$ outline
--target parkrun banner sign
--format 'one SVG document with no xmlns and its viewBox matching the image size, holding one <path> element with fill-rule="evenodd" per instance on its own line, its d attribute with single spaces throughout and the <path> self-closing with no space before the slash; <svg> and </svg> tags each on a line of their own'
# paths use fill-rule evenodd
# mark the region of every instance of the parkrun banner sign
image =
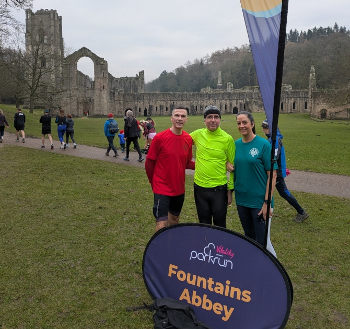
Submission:
<svg viewBox="0 0 350 329">
<path fill-rule="evenodd" d="M 143 261 L 143 273 L 144 281 L 148 291 L 153 299 L 168 297 L 187 303 L 193 308 L 199 320 L 203 321 L 213 329 L 236 329 L 283 328 L 287 322 L 292 302 L 292 285 L 286 272 L 278 260 L 254 241 L 240 234 L 219 227 L 202 224 L 178 224 L 157 232 L 150 240 L 145 251 Z"/>
</svg>

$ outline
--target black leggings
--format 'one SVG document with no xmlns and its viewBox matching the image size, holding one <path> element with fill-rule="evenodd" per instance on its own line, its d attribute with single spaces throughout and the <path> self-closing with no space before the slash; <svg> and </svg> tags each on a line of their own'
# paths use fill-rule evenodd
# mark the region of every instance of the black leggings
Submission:
<svg viewBox="0 0 350 329">
<path fill-rule="evenodd" d="M 126 144 L 126 158 L 129 158 L 130 145 L 132 141 L 134 145 L 134 147 L 138 153 L 139 154 L 139 158 L 142 158 L 142 154 L 138 143 L 138 137 L 127 137 Z"/>
<path fill-rule="evenodd" d="M 198 217 L 200 223 L 212 224 L 212 219 L 214 225 L 226 228 L 226 219 L 228 202 L 227 195 L 227 185 L 219 186 L 215 188 L 204 188 L 194 184 L 194 194 Z"/>
<path fill-rule="evenodd" d="M 75 145 L 74 132 L 73 130 L 73 132 L 69 131 L 66 130 L 66 144 L 68 144 L 69 140 L 69 136 Z"/>
</svg>

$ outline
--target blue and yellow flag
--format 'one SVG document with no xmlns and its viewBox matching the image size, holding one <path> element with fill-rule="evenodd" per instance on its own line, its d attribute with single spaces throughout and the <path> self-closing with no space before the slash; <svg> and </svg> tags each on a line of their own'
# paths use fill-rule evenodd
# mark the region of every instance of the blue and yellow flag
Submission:
<svg viewBox="0 0 350 329">
<path fill-rule="evenodd" d="M 276 88 L 276 80 L 278 55 L 281 27 L 282 0 L 241 0 L 241 4 L 249 39 L 257 75 L 258 81 L 266 115 L 270 129 L 273 127 L 273 120 L 274 100 Z M 280 85 L 278 89 L 280 94 L 282 80 L 279 80 Z M 284 36 L 285 34 L 285 25 L 284 27 Z M 282 66 L 283 64 L 283 56 L 282 58 Z M 284 52 L 284 43 L 283 50 Z M 278 113 L 277 120 L 278 122 Z M 279 103 L 278 108 L 279 111 Z"/>
</svg>

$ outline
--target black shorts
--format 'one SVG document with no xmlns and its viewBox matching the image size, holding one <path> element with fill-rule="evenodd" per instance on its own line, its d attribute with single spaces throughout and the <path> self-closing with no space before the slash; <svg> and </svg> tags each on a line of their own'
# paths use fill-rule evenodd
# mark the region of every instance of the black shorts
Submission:
<svg viewBox="0 0 350 329">
<path fill-rule="evenodd" d="M 158 194 L 154 193 L 154 203 L 153 210 L 154 218 L 155 216 L 157 222 L 162 221 L 166 221 L 168 218 L 168 213 L 169 213 L 175 216 L 179 216 L 181 212 L 184 201 L 185 194 L 183 194 L 176 196 L 170 196 Z"/>
<path fill-rule="evenodd" d="M 24 125 L 20 125 L 22 126 L 15 126 L 16 131 L 19 131 L 24 130 Z"/>
<path fill-rule="evenodd" d="M 42 133 L 43 135 L 50 134 L 51 134 L 51 127 L 42 127 Z"/>
</svg>

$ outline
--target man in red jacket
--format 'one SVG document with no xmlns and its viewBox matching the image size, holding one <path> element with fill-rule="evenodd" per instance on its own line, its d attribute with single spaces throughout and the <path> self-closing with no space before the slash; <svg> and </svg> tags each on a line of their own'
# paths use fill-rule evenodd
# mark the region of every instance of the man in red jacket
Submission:
<svg viewBox="0 0 350 329">
<path fill-rule="evenodd" d="M 154 200 L 153 213 L 156 220 L 156 231 L 169 225 L 177 224 L 183 204 L 185 195 L 185 169 L 195 169 L 195 163 L 192 159 L 192 138 L 183 128 L 188 119 L 186 108 L 178 106 L 172 112 L 171 118 L 172 126 L 168 129 L 157 134 L 154 138 L 147 154 L 145 166 L 146 172 L 154 194 Z"/>
</svg>

